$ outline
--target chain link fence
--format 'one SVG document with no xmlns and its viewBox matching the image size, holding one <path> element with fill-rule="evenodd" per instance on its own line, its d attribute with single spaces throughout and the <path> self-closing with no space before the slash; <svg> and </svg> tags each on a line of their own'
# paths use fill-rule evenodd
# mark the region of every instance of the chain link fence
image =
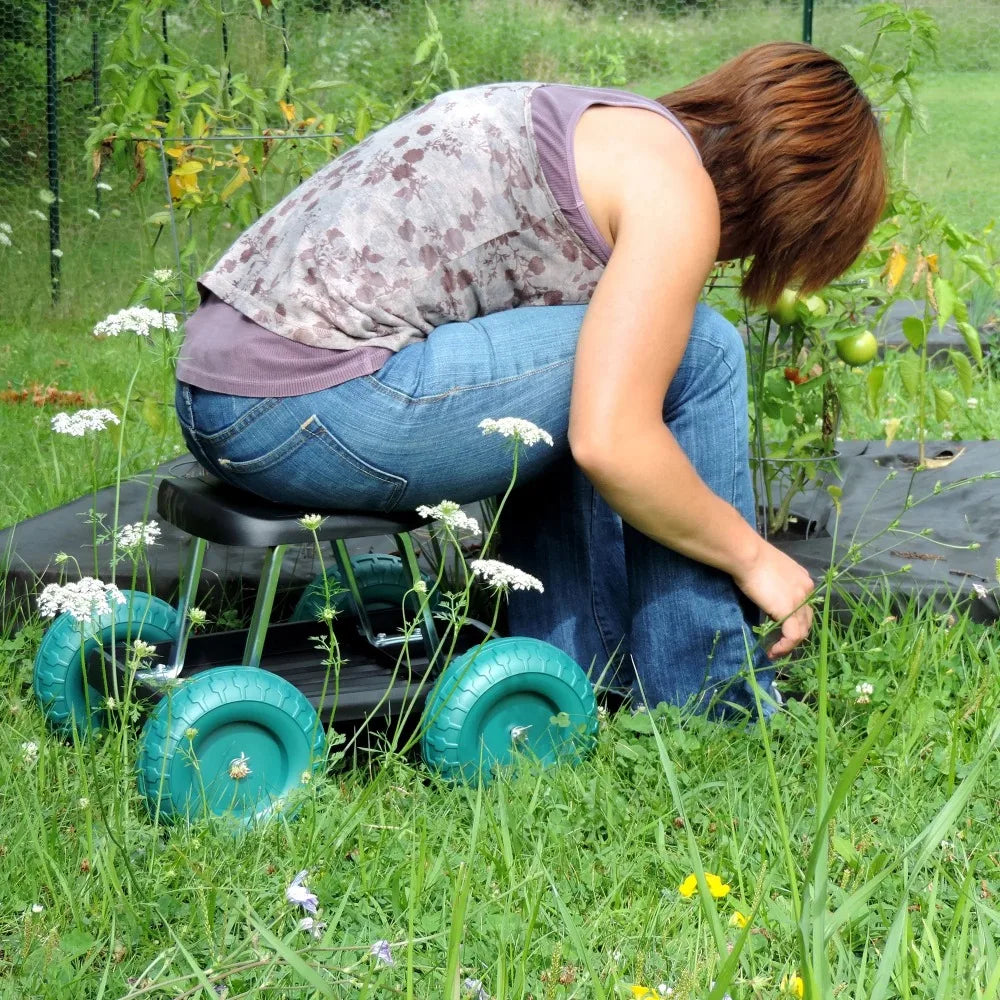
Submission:
<svg viewBox="0 0 1000 1000">
<path fill-rule="evenodd" d="M 190 301 L 193 277 L 245 226 L 337 151 L 438 90 L 501 79 L 538 79 L 631 88 L 654 96 L 714 66 L 747 46 L 764 40 L 808 38 L 831 52 L 848 43 L 863 51 L 874 35 L 855 0 L 439 0 L 262 0 L 0 0 L 0 313 L 22 319 L 56 307 L 99 316 L 133 299 L 152 283 L 168 282 L 177 306 Z M 967 73 L 977 89 L 1000 80 L 1000 4 L 993 0 L 926 0 L 922 5 L 940 25 L 940 57 L 926 72 Z M 898 38 L 884 49 L 887 61 L 904 50 L 906 39 Z M 991 133 L 1000 127 L 1000 102 L 992 102 Z M 935 122 L 946 148 L 948 122 Z"/>
</svg>

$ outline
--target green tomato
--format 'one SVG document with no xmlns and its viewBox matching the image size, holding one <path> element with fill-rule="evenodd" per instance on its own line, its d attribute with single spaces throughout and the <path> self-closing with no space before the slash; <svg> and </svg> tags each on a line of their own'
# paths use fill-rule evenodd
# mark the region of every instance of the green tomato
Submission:
<svg viewBox="0 0 1000 1000">
<path fill-rule="evenodd" d="M 769 308 L 769 314 L 772 319 L 781 326 L 788 326 L 795 322 L 798 317 L 797 305 L 799 301 L 798 293 L 793 288 L 784 288 L 777 301 Z"/>
<path fill-rule="evenodd" d="M 828 312 L 828 307 L 826 301 L 818 295 L 811 295 L 802 301 L 803 302 L 811 317 L 818 319 L 826 316 Z"/>
<path fill-rule="evenodd" d="M 855 367 L 867 364 L 876 357 L 878 350 L 878 344 L 874 335 L 869 331 L 864 331 L 836 340 L 836 349 L 838 357 L 847 364 Z"/>
</svg>

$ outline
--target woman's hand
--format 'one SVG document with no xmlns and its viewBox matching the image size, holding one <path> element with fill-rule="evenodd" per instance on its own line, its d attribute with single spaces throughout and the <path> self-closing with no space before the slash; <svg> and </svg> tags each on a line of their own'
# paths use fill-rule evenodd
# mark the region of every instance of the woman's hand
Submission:
<svg viewBox="0 0 1000 1000">
<path fill-rule="evenodd" d="M 768 655 L 772 659 L 787 655 L 806 638 L 813 620 L 813 612 L 808 600 L 814 588 L 813 580 L 803 567 L 773 545 L 761 539 L 758 551 L 746 570 L 732 577 L 741 591 L 769 617 L 781 626 L 781 637 L 770 647 Z"/>
</svg>

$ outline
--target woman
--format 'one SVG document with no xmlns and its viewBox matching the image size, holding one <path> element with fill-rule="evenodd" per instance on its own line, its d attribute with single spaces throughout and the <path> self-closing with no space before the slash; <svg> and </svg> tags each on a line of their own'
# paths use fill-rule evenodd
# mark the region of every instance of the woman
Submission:
<svg viewBox="0 0 1000 1000">
<path fill-rule="evenodd" d="M 879 217 L 885 197 L 884 157 L 872 108 L 840 62 L 805 44 L 760 45 L 658 102 L 612 90 L 505 83 L 445 94 L 366 139 L 305 182 L 245 233 L 202 281 L 205 302 L 189 323 L 178 372 L 178 414 L 191 451 L 220 478 L 275 501 L 316 508 L 410 509 L 444 499 L 471 501 L 504 489 L 510 466 L 495 437 L 483 437 L 476 427 L 484 417 L 522 416 L 550 432 L 556 443 L 522 453 L 519 490 L 504 521 L 505 557 L 545 581 L 545 595 L 514 594 L 510 604 L 510 631 L 552 641 L 586 667 L 626 664 L 644 701 L 754 706 L 749 668 L 766 691 L 771 679 L 767 661 L 789 653 L 809 632 L 811 579 L 803 568 L 756 534 L 748 461 L 744 350 L 735 329 L 697 300 L 716 261 L 750 259 L 742 290 L 752 301 L 769 304 L 786 284 L 817 290 L 850 266 Z M 781 627 L 767 654 L 752 635 L 757 607 Z"/>
</svg>

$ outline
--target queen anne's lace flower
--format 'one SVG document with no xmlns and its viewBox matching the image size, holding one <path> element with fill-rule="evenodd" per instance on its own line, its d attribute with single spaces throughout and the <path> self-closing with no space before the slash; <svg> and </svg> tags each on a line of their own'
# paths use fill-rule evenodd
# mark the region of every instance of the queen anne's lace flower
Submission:
<svg viewBox="0 0 1000 1000">
<path fill-rule="evenodd" d="M 13 244 L 8 233 L 3 230 L 0 230 L 0 246 L 9 247 Z"/>
<path fill-rule="evenodd" d="M 106 584 L 93 577 L 84 577 L 77 581 L 64 584 L 48 584 L 38 596 L 38 611 L 43 617 L 50 618 L 62 612 L 69 613 L 75 620 L 83 622 L 89 621 L 95 616 L 111 614 L 113 605 L 122 605 L 127 601 L 117 586 L 111 583 Z"/>
<path fill-rule="evenodd" d="M 156 520 L 148 522 L 137 522 L 125 525 L 118 530 L 116 540 L 118 547 L 124 549 L 135 549 L 141 546 L 156 544 L 157 540 L 160 536 L 161 530 Z"/>
<path fill-rule="evenodd" d="M 480 535 L 481 530 L 477 520 L 464 512 L 458 503 L 450 500 L 444 500 L 433 506 L 422 505 L 417 508 L 417 513 L 422 517 L 435 520 L 454 531 L 466 530 L 475 535 Z"/>
<path fill-rule="evenodd" d="M 103 430 L 110 425 L 117 425 L 121 422 L 113 412 L 107 409 L 82 409 L 73 413 L 61 412 L 54 415 L 51 419 L 51 427 L 54 432 L 82 437 L 89 431 L 98 431 Z"/>
<path fill-rule="evenodd" d="M 526 419 L 511 417 L 483 419 L 478 426 L 484 435 L 497 433 L 506 438 L 512 438 L 529 448 L 541 441 L 553 447 L 553 440 L 550 434 Z"/>
<path fill-rule="evenodd" d="M 149 337 L 153 329 L 162 329 L 172 333 L 178 331 L 178 318 L 172 313 L 141 307 L 131 307 L 110 315 L 95 325 L 93 333 L 96 337 L 118 336 L 123 333 L 133 333 L 139 336 Z"/>
<path fill-rule="evenodd" d="M 26 741 L 21 743 L 22 759 L 26 766 L 34 766 L 37 762 L 39 754 L 39 747 L 37 743 L 33 741 Z"/>
<path fill-rule="evenodd" d="M 167 284 L 174 280 L 175 272 L 170 269 L 156 269 L 152 272 L 152 276 L 155 281 L 160 284 Z"/>
<path fill-rule="evenodd" d="M 502 561 L 493 559 L 480 559 L 471 561 L 469 565 L 474 575 L 483 579 L 492 586 L 500 590 L 512 589 L 517 590 L 526 590 L 533 589 L 544 593 L 543 584 L 539 579 Z"/>
</svg>

